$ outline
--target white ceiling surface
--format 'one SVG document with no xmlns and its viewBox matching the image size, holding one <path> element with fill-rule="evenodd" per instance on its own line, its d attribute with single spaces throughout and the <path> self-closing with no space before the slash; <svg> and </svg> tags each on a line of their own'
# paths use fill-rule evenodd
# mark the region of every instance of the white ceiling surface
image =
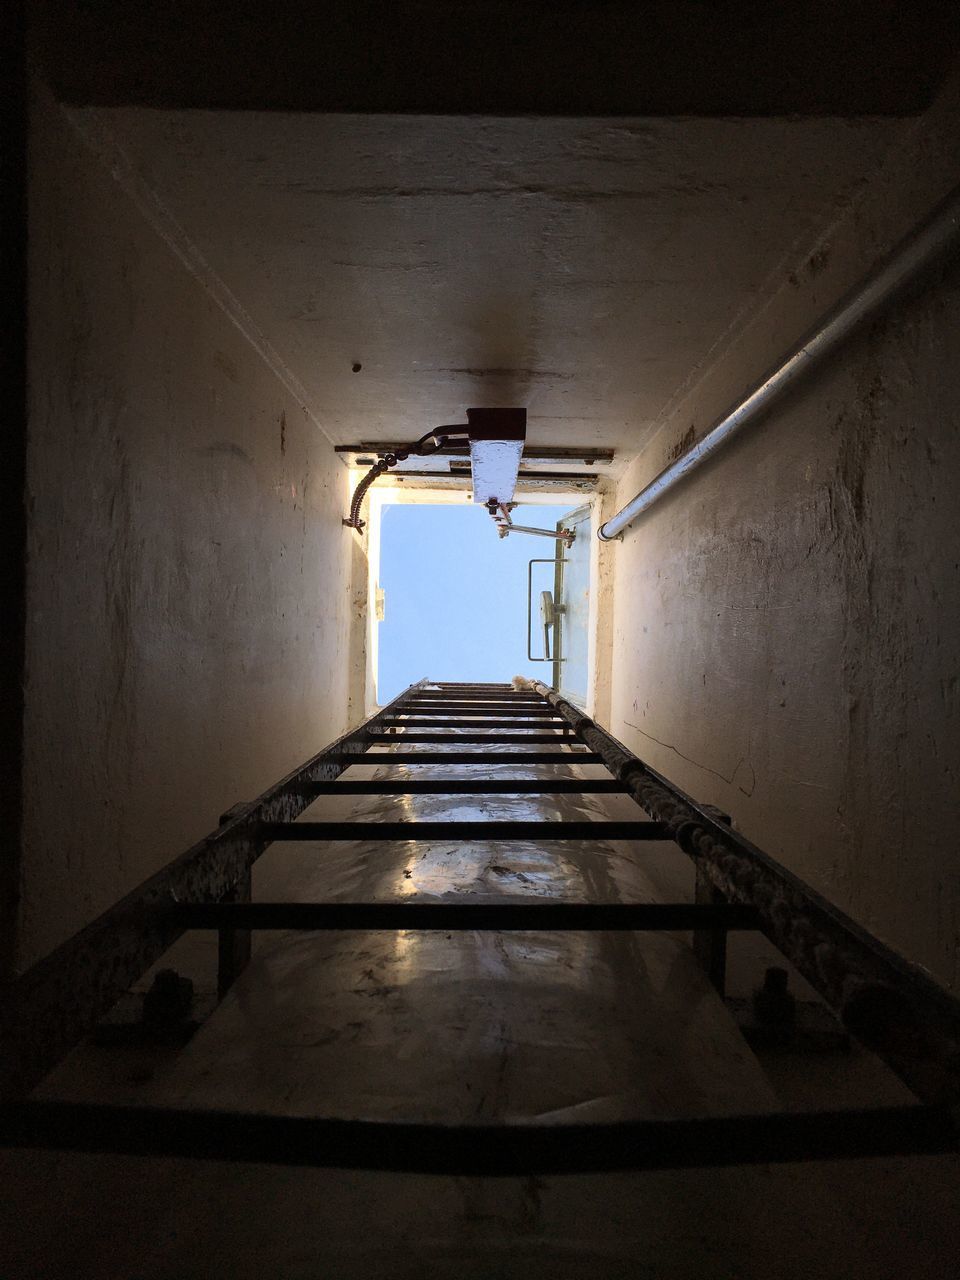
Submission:
<svg viewBox="0 0 960 1280">
<path fill-rule="evenodd" d="M 541 445 L 613 446 L 628 457 L 639 449 L 665 405 L 726 331 L 787 269 L 881 159 L 899 125 L 885 120 L 621 120 L 301 115 L 124 109 L 96 112 L 133 165 L 306 389 L 310 409 L 334 443 L 417 437 L 434 425 L 463 421 L 468 405 L 524 405 L 529 412 L 528 439 Z"/>
</svg>

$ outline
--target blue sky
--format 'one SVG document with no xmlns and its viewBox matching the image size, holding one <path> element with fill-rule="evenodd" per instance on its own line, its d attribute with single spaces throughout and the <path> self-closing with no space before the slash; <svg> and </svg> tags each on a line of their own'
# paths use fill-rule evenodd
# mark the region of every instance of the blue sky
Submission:
<svg viewBox="0 0 960 1280">
<path fill-rule="evenodd" d="M 379 703 L 385 704 L 422 676 L 437 680 L 505 681 L 518 674 L 551 681 L 551 665 L 526 661 L 526 625 L 527 561 L 557 555 L 555 541 L 517 533 L 501 541 L 487 512 L 481 505 L 397 505 L 383 507 L 379 582 L 385 593 L 385 620 L 379 626 Z M 514 522 L 549 528 L 575 506 L 567 505 L 517 507 L 511 514 Z M 542 654 L 542 634 L 537 630 L 539 590 L 553 589 L 553 566 L 534 565 L 533 654 Z"/>
</svg>

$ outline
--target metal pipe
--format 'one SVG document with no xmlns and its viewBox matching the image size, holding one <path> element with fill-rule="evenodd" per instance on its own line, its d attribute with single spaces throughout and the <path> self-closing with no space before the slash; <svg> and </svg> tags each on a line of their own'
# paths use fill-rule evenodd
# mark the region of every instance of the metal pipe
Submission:
<svg viewBox="0 0 960 1280">
<path fill-rule="evenodd" d="M 600 539 L 606 541 L 617 538 L 623 529 L 769 407 L 775 399 L 816 364 L 835 351 L 862 323 L 873 316 L 919 275 L 956 246 L 960 229 L 960 187 L 954 189 L 917 228 L 905 237 L 873 271 L 838 302 L 827 315 L 773 371 L 761 380 L 741 401 L 710 428 L 699 442 L 666 468 L 597 531 Z"/>
<path fill-rule="evenodd" d="M 504 540 L 510 533 L 517 532 L 547 537 L 559 541 L 563 541 L 567 546 L 572 545 L 575 538 L 575 531 L 544 528 L 517 525 L 513 523 L 510 513 L 511 507 L 517 503 L 498 503 L 499 509 L 502 514 L 498 516 L 495 510 L 490 509 L 490 513 L 494 520 L 499 537 Z"/>
<path fill-rule="evenodd" d="M 507 536 L 512 533 L 523 533 L 547 537 L 557 541 L 561 541 L 571 546 L 575 538 L 575 533 L 570 533 L 515 524 L 511 522 L 509 525 L 501 524 L 497 526 L 501 537 Z"/>
</svg>

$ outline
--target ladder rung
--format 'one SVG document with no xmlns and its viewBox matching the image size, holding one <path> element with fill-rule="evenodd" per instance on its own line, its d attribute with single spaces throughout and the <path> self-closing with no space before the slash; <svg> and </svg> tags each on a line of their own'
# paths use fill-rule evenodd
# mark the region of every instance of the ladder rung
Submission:
<svg viewBox="0 0 960 1280">
<path fill-rule="evenodd" d="M 377 820 L 362 820 L 351 822 L 315 822 L 309 821 L 262 823 L 257 832 L 265 841 L 339 841 L 362 840 L 385 841 L 572 840 L 586 841 L 615 840 L 655 840 L 670 839 L 662 823 L 649 821 L 611 821 L 577 822 L 528 820 L 512 821 L 427 821 L 385 822 Z"/>
<path fill-rule="evenodd" d="M 506 903 L 360 903 L 180 903 L 172 910 L 177 927 L 217 929 L 383 930 L 502 931 L 529 930 L 587 931 L 731 929 L 742 930 L 758 928 L 756 909 L 740 904 L 641 903 L 637 904 L 558 903 L 554 902 Z"/>
<path fill-rule="evenodd" d="M 470 701 L 515 703 L 528 703 L 532 705 L 547 705 L 546 700 L 537 694 L 531 693 L 500 692 L 482 693 L 465 691 L 457 693 L 452 691 L 448 693 L 429 692 L 412 694 L 403 699 L 403 703 L 438 701 L 442 702 L 459 700 Z"/>
<path fill-rule="evenodd" d="M 512 734 L 501 731 L 493 731 L 489 733 L 473 733 L 455 732 L 439 733 L 411 731 L 405 731 L 401 734 L 383 734 L 367 730 L 365 737 L 372 744 L 409 743 L 425 743 L 512 744 L 516 745 L 558 743 L 564 741 L 564 732 L 559 730 L 553 733 L 536 733 L 520 731 Z"/>
<path fill-rule="evenodd" d="M 425 715 L 444 716 L 449 712 L 464 712 L 469 716 L 556 716 L 557 710 L 542 701 L 535 703 L 460 703 L 404 703 L 392 709 L 395 716 L 406 716 L 411 713 Z"/>
<path fill-rule="evenodd" d="M 458 703 L 506 705 L 513 706 L 530 706 L 549 707 L 549 703 L 537 695 L 492 695 L 458 694 L 445 696 L 415 696 L 404 699 L 402 705 L 445 705 Z"/>
<path fill-rule="evenodd" d="M 441 704 L 431 704 L 419 706 L 401 706 L 394 711 L 396 715 L 419 717 L 434 715 L 445 715 L 449 713 L 458 713 L 469 716 L 480 716 L 489 715 L 525 719 L 557 718 L 557 712 L 549 705 L 516 707 L 481 704 L 472 705 L 456 703 L 448 706 Z"/>
<path fill-rule="evenodd" d="M 549 729 L 554 728 L 565 733 L 572 733 L 572 727 L 563 720 L 549 721 L 544 725 L 541 720 L 533 721 L 527 726 L 517 720 L 476 718 L 472 719 L 457 718 L 453 719 L 435 718 L 412 720 L 405 720 L 398 717 L 391 717 L 378 722 L 382 725 L 394 726 L 418 731 L 422 728 L 493 729 L 508 729 L 521 731 L 527 727 L 538 729 Z"/>
<path fill-rule="evenodd" d="M 486 690 L 484 689 L 459 689 L 435 690 L 409 695 L 409 700 L 425 699 L 430 700 L 454 700 L 458 699 L 471 700 L 504 701 L 544 701 L 538 694 L 527 692 L 521 692 L 505 689 Z"/>
<path fill-rule="evenodd" d="M 627 790 L 624 784 L 614 778 L 592 779 L 564 778 L 522 779 L 485 779 L 473 781 L 450 778 L 446 779 L 388 779 L 342 780 L 304 784 L 302 794 L 315 795 L 437 794 L 441 795 L 474 794 L 507 794 L 623 793 Z"/>
<path fill-rule="evenodd" d="M 955 1154 L 960 1147 L 954 1113 L 948 1105 L 906 1104 L 869 1108 L 595 1122 L 458 1124 L 359 1120 L 202 1109 L 83 1103 L 30 1098 L 0 1105 L 0 1143 L 8 1147 L 262 1163 L 289 1166 L 375 1170 L 452 1177 L 544 1176 L 743 1165 L 927 1154 Z"/>
<path fill-rule="evenodd" d="M 445 707 L 459 703 L 467 703 L 474 707 L 478 705 L 482 707 L 550 707 L 548 701 L 538 696 L 528 696 L 512 698 L 483 698 L 476 694 L 459 694 L 454 698 L 403 698 L 403 707 Z"/>
<path fill-rule="evenodd" d="M 552 751 L 517 751 L 513 752 L 495 751 L 370 751 L 362 753 L 332 753 L 325 757 L 325 762 L 345 766 L 356 765 L 380 767 L 384 765 L 438 764 L 491 765 L 538 765 L 603 764 L 600 754 L 580 749 L 579 740 L 561 740 L 567 749 Z M 382 740 L 387 743 L 401 741 L 397 737 Z"/>
</svg>

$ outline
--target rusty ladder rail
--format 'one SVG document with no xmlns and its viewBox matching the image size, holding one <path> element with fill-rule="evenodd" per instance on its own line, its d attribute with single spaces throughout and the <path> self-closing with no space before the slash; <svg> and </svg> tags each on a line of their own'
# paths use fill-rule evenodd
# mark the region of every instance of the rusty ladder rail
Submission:
<svg viewBox="0 0 960 1280">
<path fill-rule="evenodd" d="M 718 812 L 696 803 L 545 684 L 522 693 L 505 684 L 433 683 L 423 680 L 249 804 L 238 805 L 225 814 L 220 827 L 16 980 L 0 997 L 0 1145 L 489 1176 L 686 1167 L 958 1151 L 960 1140 L 960 1003 L 732 829 Z M 27 1095 L 186 929 L 218 931 L 221 997 L 249 961 L 252 929 L 689 930 L 698 959 L 722 992 L 727 932 L 759 928 L 815 987 L 852 1032 L 899 1074 L 920 1100 L 912 1106 L 608 1124 L 455 1126 L 334 1120 L 226 1112 L 41 1101 Z M 636 801 L 643 816 L 631 822 L 406 822 L 375 825 L 377 839 L 494 838 L 672 840 L 697 864 L 693 903 L 267 903 L 250 901 L 250 868 L 275 840 L 345 840 L 370 835 L 369 824 L 297 821 L 317 796 L 333 794 L 524 794 L 577 792 L 620 792 Z M 605 765 L 607 778 L 340 780 L 350 766 L 399 763 Z"/>
</svg>

